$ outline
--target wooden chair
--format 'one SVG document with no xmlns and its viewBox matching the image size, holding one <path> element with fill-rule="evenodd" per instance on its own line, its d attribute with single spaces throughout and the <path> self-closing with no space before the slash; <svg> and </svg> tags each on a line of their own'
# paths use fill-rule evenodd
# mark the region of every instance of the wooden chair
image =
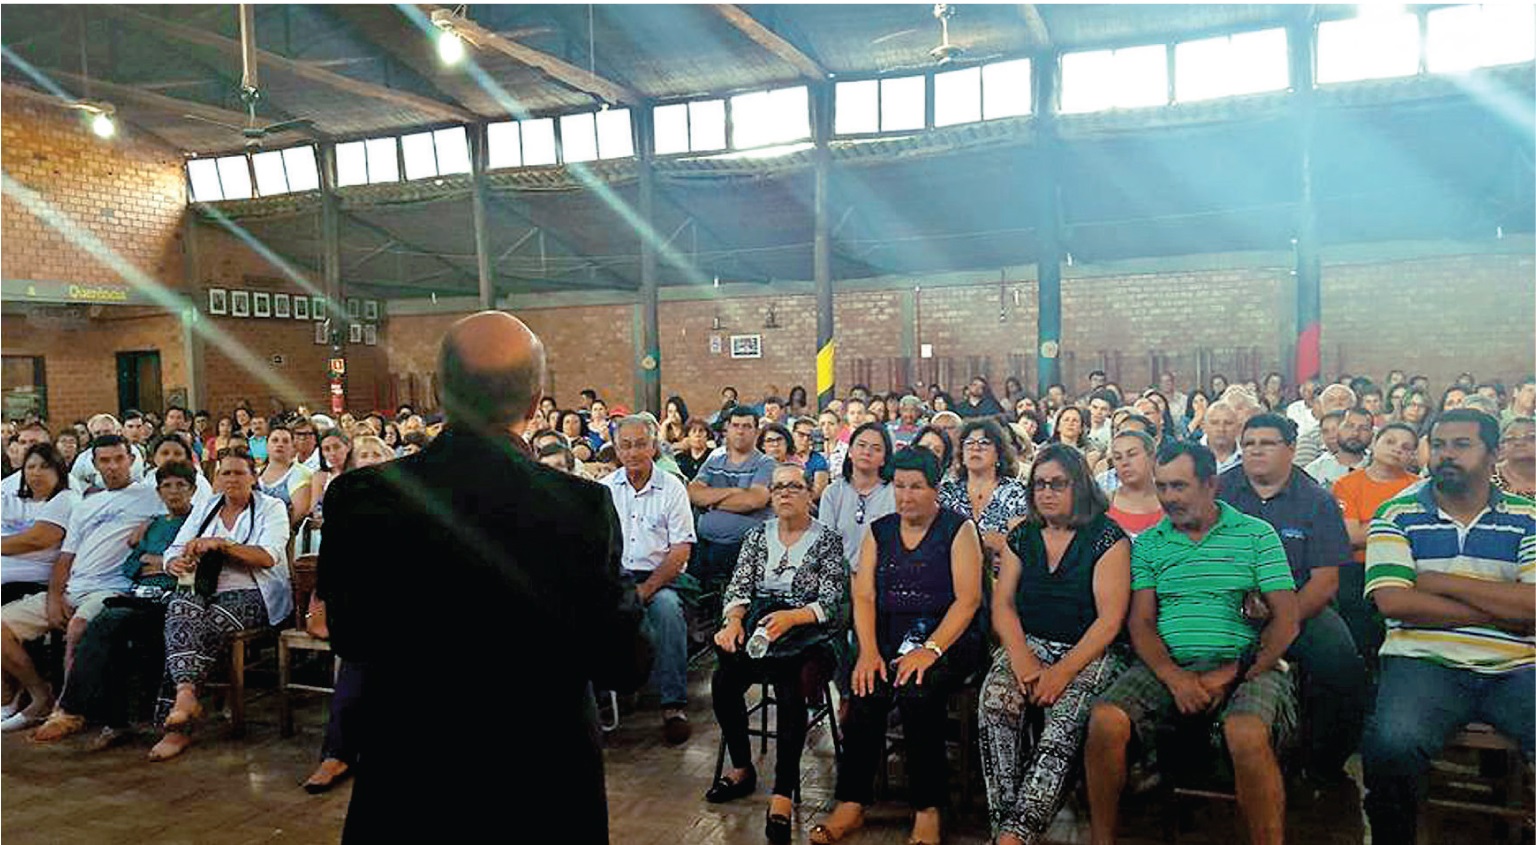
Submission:
<svg viewBox="0 0 1536 845">
<path fill-rule="evenodd" d="M 1468 725 L 1451 740 L 1432 766 L 1428 804 L 1439 808 L 1499 817 L 1527 829 L 1536 828 L 1536 813 L 1533 809 L 1531 791 L 1525 784 L 1526 767 L 1522 762 L 1518 744 L 1485 724 L 1475 723 Z M 1470 759 L 1470 763 L 1458 763 Z"/>
<path fill-rule="evenodd" d="M 328 652 L 332 650 L 328 640 L 314 637 L 305 630 L 305 612 L 315 588 L 317 555 L 305 555 L 295 559 L 291 568 L 295 610 L 295 623 L 293 627 L 280 632 L 277 640 L 280 733 L 284 738 L 294 734 L 292 694 L 294 690 L 329 694 L 334 692 L 334 687 L 293 683 L 291 676 L 293 651 Z"/>
<path fill-rule="evenodd" d="M 206 688 L 225 691 L 227 705 L 229 709 L 231 726 L 231 737 L 244 737 L 246 725 L 246 673 L 248 665 L 248 648 L 262 645 L 272 640 L 278 628 L 272 627 L 263 627 L 239 631 L 231 636 L 229 644 L 230 649 L 227 659 L 228 672 L 227 681 L 205 683 Z"/>
</svg>

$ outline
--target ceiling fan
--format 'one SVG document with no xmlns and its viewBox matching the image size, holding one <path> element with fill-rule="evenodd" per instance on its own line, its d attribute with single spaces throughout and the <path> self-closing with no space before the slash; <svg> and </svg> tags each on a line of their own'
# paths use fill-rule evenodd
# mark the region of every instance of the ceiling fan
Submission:
<svg viewBox="0 0 1536 845">
<path fill-rule="evenodd" d="M 239 12 L 242 76 L 239 93 L 249 116 L 246 126 L 239 126 L 192 114 L 184 114 L 185 118 L 215 125 L 238 132 L 243 137 L 248 148 L 258 148 L 268 136 L 295 131 L 314 131 L 313 121 L 308 118 L 299 118 L 262 125 L 258 123 L 256 112 L 258 102 L 261 98 L 257 64 L 257 50 L 255 42 L 254 7 L 248 4 L 240 4 Z"/>
<path fill-rule="evenodd" d="M 956 13 L 956 6 L 948 3 L 934 3 L 931 14 L 940 24 L 940 43 L 926 52 L 931 62 L 923 62 L 894 66 L 884 66 L 879 69 L 881 73 L 896 71 L 925 69 L 932 64 L 942 66 L 950 64 L 966 54 L 968 48 L 950 40 L 949 25 L 950 20 Z M 870 41 L 870 46 L 879 46 L 925 32 L 923 28 L 911 28 L 880 36 Z"/>
</svg>

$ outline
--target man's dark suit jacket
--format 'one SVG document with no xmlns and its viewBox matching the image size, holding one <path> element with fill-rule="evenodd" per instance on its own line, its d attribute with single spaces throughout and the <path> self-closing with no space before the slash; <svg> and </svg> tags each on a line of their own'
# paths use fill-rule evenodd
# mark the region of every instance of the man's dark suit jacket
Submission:
<svg viewBox="0 0 1536 845">
<path fill-rule="evenodd" d="M 326 602 L 333 647 L 343 659 L 365 664 L 367 688 L 360 706 L 359 767 L 343 836 L 344 842 L 607 842 L 607 816 L 600 739 L 588 686 L 630 692 L 648 676 L 652 651 L 641 631 L 643 612 L 633 589 L 620 579 L 622 536 L 608 490 L 598 484 L 540 465 L 516 448 L 510 438 L 489 439 L 450 427 L 418 455 L 340 475 L 327 489 L 317 589 Z"/>
</svg>

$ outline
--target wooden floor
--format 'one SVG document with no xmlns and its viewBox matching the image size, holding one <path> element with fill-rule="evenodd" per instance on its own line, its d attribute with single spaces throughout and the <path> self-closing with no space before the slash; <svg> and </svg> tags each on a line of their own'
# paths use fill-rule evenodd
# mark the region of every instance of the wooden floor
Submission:
<svg viewBox="0 0 1536 845">
<path fill-rule="evenodd" d="M 84 750 L 84 738 L 41 748 L 17 733 L 0 740 L 0 835 L 6 843 L 135 843 L 329 843 L 337 841 L 351 789 L 348 784 L 329 796 L 309 796 L 298 787 L 315 763 L 325 717 L 324 698 L 312 697 L 298 711 L 299 734 L 289 740 L 278 737 L 275 694 L 256 692 L 250 706 L 248 736 L 240 742 L 227 738 L 227 726 L 215 718 L 183 759 L 152 765 L 143 759 L 152 737 L 94 755 Z M 626 714 L 619 729 L 608 737 L 607 776 L 612 839 L 616 843 L 760 843 L 768 796 L 766 783 L 753 798 L 726 805 L 710 805 L 701 800 L 714 768 L 718 734 L 708 709 L 707 675 L 694 672 L 693 739 L 681 748 L 663 745 L 655 710 Z M 1354 845 L 1368 842 L 1356 791 L 1321 803 L 1293 798 L 1287 824 L 1290 841 L 1310 845 Z M 825 728 L 812 734 L 803 763 L 803 799 L 797 815 L 797 843 L 830 807 L 834 773 L 832 745 Z M 1245 841 L 1230 805 L 1214 803 L 1193 807 L 1177 841 L 1191 845 L 1231 845 Z M 1425 843 L 1494 843 L 1493 828 L 1480 820 L 1459 816 L 1433 819 L 1422 837 Z M 910 820 L 900 802 L 881 804 L 853 843 L 905 843 Z M 1161 808 L 1128 800 L 1121 840 L 1132 845 L 1164 842 Z M 986 843 L 985 813 L 974 807 L 950 819 L 946 843 Z M 1086 812 L 1073 801 L 1051 829 L 1051 843 L 1087 842 Z M 767 759 L 758 760 L 759 772 L 771 778 L 772 746 Z"/>
</svg>

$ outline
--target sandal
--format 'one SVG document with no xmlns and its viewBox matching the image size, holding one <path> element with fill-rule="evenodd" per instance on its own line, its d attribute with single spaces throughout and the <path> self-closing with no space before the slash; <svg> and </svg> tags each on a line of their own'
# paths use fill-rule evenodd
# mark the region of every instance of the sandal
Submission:
<svg viewBox="0 0 1536 845">
<path fill-rule="evenodd" d="M 69 714 L 56 709 L 48 717 L 41 727 L 34 731 L 30 738 L 33 743 L 45 744 L 59 741 L 84 730 L 86 721 L 83 716 Z"/>
<path fill-rule="evenodd" d="M 310 794 L 321 794 L 327 792 L 352 775 L 352 768 L 347 764 L 337 759 L 329 758 L 322 761 L 319 766 L 302 785 L 303 789 Z"/>
<path fill-rule="evenodd" d="M 159 762 L 168 760 L 180 755 L 192 744 L 192 738 L 189 731 L 167 728 L 165 735 L 151 749 L 148 754 L 148 759 L 152 762 Z"/>
<path fill-rule="evenodd" d="M 189 726 L 203 717 L 204 713 L 202 705 L 199 701 L 192 710 L 186 711 L 173 709 L 167 716 L 163 725 L 165 730 L 172 731 Z"/>
<path fill-rule="evenodd" d="M 815 845 L 830 845 L 843 839 L 863 826 L 864 822 L 863 812 L 861 810 L 854 822 L 845 826 L 832 826 L 825 824 L 814 825 L 809 832 L 809 841 Z"/>
</svg>

